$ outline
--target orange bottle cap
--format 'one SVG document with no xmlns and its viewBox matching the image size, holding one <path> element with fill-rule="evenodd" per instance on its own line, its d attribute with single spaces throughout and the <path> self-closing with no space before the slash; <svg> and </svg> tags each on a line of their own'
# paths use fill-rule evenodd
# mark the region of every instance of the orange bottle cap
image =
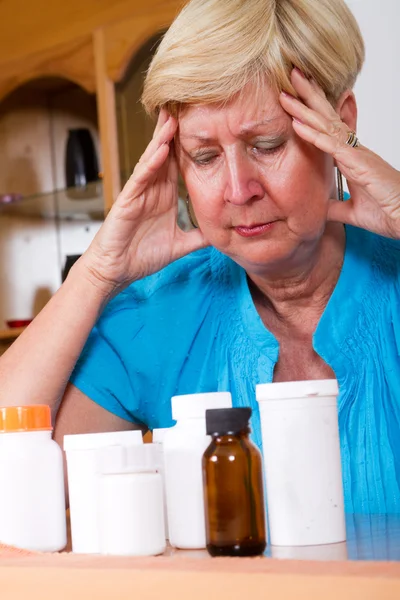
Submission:
<svg viewBox="0 0 400 600">
<path fill-rule="evenodd" d="M 41 431 L 46 430 L 52 430 L 51 419 L 51 411 L 49 406 L 45 405 L 29 405 L 31 406 L 8 407 L 0 408 L 0 433 L 15 432 Z"/>
</svg>

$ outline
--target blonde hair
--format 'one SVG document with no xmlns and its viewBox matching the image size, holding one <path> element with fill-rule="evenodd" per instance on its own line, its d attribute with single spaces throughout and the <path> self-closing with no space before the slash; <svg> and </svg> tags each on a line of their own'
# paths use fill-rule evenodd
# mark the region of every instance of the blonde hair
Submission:
<svg viewBox="0 0 400 600">
<path fill-rule="evenodd" d="M 320 85 L 333 104 L 345 90 L 352 88 L 364 62 L 364 43 L 355 18 L 343 0 L 191 0 L 181 11 L 165 35 L 150 65 L 145 81 L 142 102 L 148 114 L 155 115 L 163 105 L 174 114 L 184 105 L 193 104 L 224 103 L 252 83 L 256 85 L 266 81 L 278 91 L 284 90 L 296 94 L 290 83 L 290 71 L 295 65 Z"/>
</svg>

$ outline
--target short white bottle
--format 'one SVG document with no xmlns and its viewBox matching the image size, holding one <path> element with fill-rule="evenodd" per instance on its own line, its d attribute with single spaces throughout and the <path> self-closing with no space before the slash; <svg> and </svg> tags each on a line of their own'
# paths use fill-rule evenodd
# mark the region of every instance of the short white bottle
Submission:
<svg viewBox="0 0 400 600">
<path fill-rule="evenodd" d="M 62 450 L 52 438 L 51 413 L 50 408 L 45 405 L 0 408 L 0 542 L 30 550 L 49 552 L 60 551 L 66 546 L 66 520 Z"/>
<path fill-rule="evenodd" d="M 115 461 L 113 465 L 105 465 L 98 477 L 98 499 L 99 535 L 100 553 L 108 555 L 133 556 L 149 556 L 161 554 L 165 551 L 166 546 L 163 501 L 162 478 L 157 469 L 158 465 L 157 449 L 156 445 L 147 443 L 135 447 L 129 456 L 125 453 L 120 455 L 119 461 Z"/>
<path fill-rule="evenodd" d="M 126 431 L 68 435 L 64 436 L 64 449 L 66 453 L 68 477 L 70 515 L 71 523 L 72 549 L 74 553 L 83 553 L 96 554 L 100 553 L 99 534 L 98 501 L 98 477 L 104 469 L 119 465 L 122 457 L 129 457 L 134 451 L 136 446 L 143 443 L 142 432 L 138 430 Z"/>
<path fill-rule="evenodd" d="M 232 404 L 231 394 L 228 391 L 177 396 L 172 398 L 172 416 L 178 423 L 166 433 L 164 439 L 165 480 L 170 544 L 175 547 L 185 549 L 200 549 L 206 547 L 206 539 L 202 471 L 202 456 L 211 439 L 206 433 L 205 413 L 207 409 L 220 408 L 230 408 Z"/>
</svg>

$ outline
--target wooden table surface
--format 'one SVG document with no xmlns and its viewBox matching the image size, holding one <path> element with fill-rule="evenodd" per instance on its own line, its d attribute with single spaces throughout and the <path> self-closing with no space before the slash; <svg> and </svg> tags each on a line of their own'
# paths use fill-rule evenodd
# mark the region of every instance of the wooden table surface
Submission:
<svg viewBox="0 0 400 600">
<path fill-rule="evenodd" d="M 0 558 L 0 600 L 75 600 L 79 599 L 152 600 L 156 599 L 177 600 L 206 600 L 265 598 L 269 600 L 373 600 L 400 600 L 400 516 L 376 516 L 349 516 L 347 520 L 348 543 L 327 546 L 296 548 L 268 548 L 265 557 L 253 559 L 227 558 L 212 559 L 205 551 L 182 551 L 169 548 L 164 556 L 144 558 L 77 555 L 67 552 L 49 555 L 42 554 L 13 558 Z"/>
<path fill-rule="evenodd" d="M 398 561 L 400 566 L 400 514 L 398 515 L 347 515 L 346 520 L 347 541 L 342 543 L 316 546 L 292 547 L 274 547 L 268 545 L 264 555 L 265 558 L 316 561 Z M 185 556 L 195 559 L 212 559 L 206 550 L 191 550 L 185 551 L 168 547 L 163 556 Z M 71 552 L 71 546 L 70 522 L 67 518 L 68 528 L 68 543 L 65 552 Z"/>
<path fill-rule="evenodd" d="M 330 561 L 346 560 L 359 561 L 400 561 L 400 515 L 348 515 L 346 519 L 347 542 L 323 546 L 295 547 L 289 548 L 269 547 L 266 552 L 267 557 L 283 559 Z"/>
<path fill-rule="evenodd" d="M 400 515 L 348 515 L 346 519 L 347 541 L 342 543 L 316 546 L 292 547 L 275 547 L 268 545 L 263 558 L 269 559 L 273 558 L 278 559 L 316 561 L 374 561 L 378 562 L 387 561 L 398 561 L 400 570 Z M 211 559 L 206 550 L 183 551 L 178 549 L 168 548 L 163 556 L 186 556 L 196 559 Z"/>
</svg>

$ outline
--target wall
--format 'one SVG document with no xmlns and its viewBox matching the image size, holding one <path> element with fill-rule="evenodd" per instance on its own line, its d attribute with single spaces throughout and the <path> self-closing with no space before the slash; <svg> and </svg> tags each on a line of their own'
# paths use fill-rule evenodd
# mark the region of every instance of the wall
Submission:
<svg viewBox="0 0 400 600">
<path fill-rule="evenodd" d="M 346 0 L 358 21 L 366 44 L 366 63 L 355 88 L 357 98 L 359 106 L 359 126 L 358 131 L 361 142 L 376 152 L 398 169 L 400 169 L 400 153 L 399 149 L 400 127 L 399 109 L 400 83 L 398 61 L 400 54 L 400 38 L 399 34 L 400 18 L 400 0 Z"/>
<path fill-rule="evenodd" d="M 140 101 L 143 89 L 144 77 L 150 63 L 158 38 L 154 37 L 145 44 L 139 53 L 133 57 L 123 80 L 116 84 L 116 107 L 118 134 L 120 165 L 121 173 L 123 182 L 127 181 L 135 166 L 152 138 L 155 123 L 146 115 Z"/>
</svg>

